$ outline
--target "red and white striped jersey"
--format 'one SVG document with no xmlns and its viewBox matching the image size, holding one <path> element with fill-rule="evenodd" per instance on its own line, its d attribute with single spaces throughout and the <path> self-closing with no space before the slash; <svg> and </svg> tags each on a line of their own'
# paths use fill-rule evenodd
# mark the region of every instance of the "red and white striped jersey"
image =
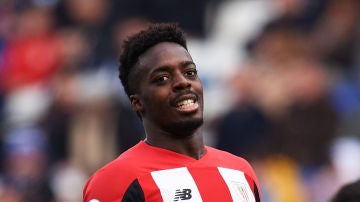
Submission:
<svg viewBox="0 0 360 202">
<path fill-rule="evenodd" d="M 220 202 L 261 202 L 258 186 L 258 181 L 252 168 L 247 161 L 230 153 L 206 146 L 206 153 L 201 159 L 197 160 L 188 156 L 164 149 L 151 146 L 142 141 L 99 170 L 91 177 L 84 188 L 83 199 L 84 202 L 128 202 L 132 201 L 141 202 L 178 202 Z"/>
</svg>

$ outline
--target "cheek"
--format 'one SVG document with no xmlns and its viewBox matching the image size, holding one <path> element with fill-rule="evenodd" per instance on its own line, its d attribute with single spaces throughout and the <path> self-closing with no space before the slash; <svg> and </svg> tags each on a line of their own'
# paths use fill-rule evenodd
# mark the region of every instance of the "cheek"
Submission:
<svg viewBox="0 0 360 202">
<path fill-rule="evenodd" d="M 203 87 L 201 83 L 202 82 L 197 82 L 199 83 L 195 83 L 193 86 L 194 90 L 200 95 L 203 96 Z"/>
<path fill-rule="evenodd" d="M 144 107 L 149 110 L 151 110 L 151 113 L 157 113 L 157 111 L 162 111 L 164 107 L 168 105 L 168 96 L 167 91 L 164 91 L 166 90 L 159 88 L 161 89 L 152 90 L 154 89 L 148 89 L 146 93 L 146 95 L 144 95 Z"/>
</svg>

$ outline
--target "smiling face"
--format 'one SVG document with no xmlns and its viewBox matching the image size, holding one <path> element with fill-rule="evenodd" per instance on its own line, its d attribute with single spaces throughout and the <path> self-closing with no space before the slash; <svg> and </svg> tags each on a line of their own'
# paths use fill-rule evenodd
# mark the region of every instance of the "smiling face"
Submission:
<svg viewBox="0 0 360 202">
<path fill-rule="evenodd" d="M 201 82 L 197 74 L 196 67 L 188 51 L 181 46 L 175 43 L 163 42 L 152 47 L 140 56 L 130 80 L 132 81 L 130 85 L 135 86 L 135 94 L 130 97 L 133 108 L 140 114 L 147 133 L 163 131 L 175 136 L 182 136 L 187 134 L 191 134 L 203 124 L 203 91 Z"/>
</svg>

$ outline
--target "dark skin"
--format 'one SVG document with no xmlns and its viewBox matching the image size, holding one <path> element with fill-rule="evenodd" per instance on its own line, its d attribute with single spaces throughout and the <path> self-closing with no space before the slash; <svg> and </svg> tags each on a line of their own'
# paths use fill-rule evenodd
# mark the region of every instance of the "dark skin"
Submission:
<svg viewBox="0 0 360 202">
<path fill-rule="evenodd" d="M 136 65 L 134 67 L 136 72 L 129 79 L 137 82 L 130 83 L 136 89 L 134 94 L 130 96 L 131 103 L 133 108 L 141 117 L 146 134 L 146 142 L 153 146 L 166 149 L 189 156 L 196 159 L 200 159 L 205 153 L 201 127 L 203 120 L 203 90 L 201 82 L 197 74 L 196 66 L 187 50 L 178 44 L 169 42 L 162 42 L 152 47 L 140 56 Z"/>
</svg>

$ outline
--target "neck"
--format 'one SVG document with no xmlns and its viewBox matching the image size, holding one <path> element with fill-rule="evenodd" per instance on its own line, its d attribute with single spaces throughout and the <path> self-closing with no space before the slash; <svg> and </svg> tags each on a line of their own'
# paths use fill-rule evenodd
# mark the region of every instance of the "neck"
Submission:
<svg viewBox="0 0 360 202">
<path fill-rule="evenodd" d="M 184 137 L 175 137 L 170 134 L 159 135 L 159 133 L 155 135 L 152 135 L 152 133 L 147 133 L 145 141 L 148 144 L 157 147 L 173 151 L 182 154 L 186 155 L 195 159 L 200 159 L 205 153 L 205 149 L 201 129 L 198 129 L 196 132 L 191 134 Z"/>
</svg>

